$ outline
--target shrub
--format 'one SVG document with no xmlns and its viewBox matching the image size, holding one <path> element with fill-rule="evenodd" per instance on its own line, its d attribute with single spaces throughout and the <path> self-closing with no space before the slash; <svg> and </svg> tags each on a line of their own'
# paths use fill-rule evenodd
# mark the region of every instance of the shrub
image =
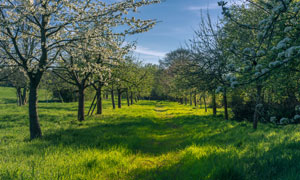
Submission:
<svg viewBox="0 0 300 180">
<path fill-rule="evenodd" d="M 66 88 L 62 88 L 64 89 L 57 90 L 53 90 L 53 97 L 64 101 L 65 102 L 75 102 L 77 99 L 77 94 L 74 90 Z"/>
<path fill-rule="evenodd" d="M 232 97 L 231 104 L 231 108 L 235 119 L 239 121 L 246 120 L 251 121 L 253 117 L 254 109 L 255 105 L 255 101 L 251 100 L 247 101 L 239 94 L 233 94 Z"/>
</svg>

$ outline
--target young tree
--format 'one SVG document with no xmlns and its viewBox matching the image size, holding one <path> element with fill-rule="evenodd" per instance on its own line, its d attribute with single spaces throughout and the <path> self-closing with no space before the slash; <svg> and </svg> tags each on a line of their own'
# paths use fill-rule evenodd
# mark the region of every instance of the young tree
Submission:
<svg viewBox="0 0 300 180">
<path fill-rule="evenodd" d="M 222 86 L 221 90 L 223 94 L 223 100 L 225 119 L 228 120 L 228 107 L 227 92 L 231 82 L 235 82 L 235 77 L 233 76 L 235 72 L 235 68 L 233 64 L 232 65 L 233 61 L 229 58 L 227 48 L 224 43 L 225 35 L 221 27 L 217 24 L 214 25 L 211 20 L 208 13 L 206 20 L 203 15 L 199 26 L 199 30 L 195 31 L 195 36 L 193 40 L 191 40 L 191 51 L 194 55 L 193 60 L 194 63 L 192 65 L 194 69 L 192 74 L 197 76 L 203 82 L 207 82 L 202 85 L 202 90 L 207 91 L 216 90 L 217 86 Z M 215 94 L 213 94 L 213 104 L 214 114 L 216 111 Z"/>
</svg>

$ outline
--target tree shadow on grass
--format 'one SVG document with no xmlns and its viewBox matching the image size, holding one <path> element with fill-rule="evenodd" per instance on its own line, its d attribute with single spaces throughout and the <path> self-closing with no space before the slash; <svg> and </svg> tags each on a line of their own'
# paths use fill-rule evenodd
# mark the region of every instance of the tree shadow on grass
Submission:
<svg viewBox="0 0 300 180">
<path fill-rule="evenodd" d="M 77 109 L 76 105 L 75 107 L 73 106 L 68 106 L 68 104 L 63 104 L 65 105 L 59 104 L 56 105 L 58 106 L 48 105 L 48 103 L 44 103 L 39 106 L 39 110 L 54 110 L 58 111 L 56 110 L 63 111 L 70 111 L 68 112 L 76 111 Z"/>
<path fill-rule="evenodd" d="M 111 116 L 105 116 L 104 121 L 87 125 L 74 123 L 76 124 L 67 129 L 55 130 L 51 132 L 46 132 L 42 140 L 50 146 L 58 145 L 85 148 L 93 148 L 106 149 L 115 146 L 123 146 L 134 152 L 144 153 L 145 154 L 158 155 L 183 149 L 193 144 L 213 144 L 219 146 L 236 143 L 237 139 L 238 139 L 236 135 L 240 132 L 239 126 L 232 126 L 231 122 L 222 121 L 218 117 L 208 116 L 199 116 L 195 115 L 191 116 L 180 116 L 173 118 L 158 119 L 153 117 L 145 118 L 126 116 L 122 116 L 114 119 Z M 225 131 L 228 135 L 224 136 Z M 113 119 L 112 122 L 108 119 Z"/>
<path fill-rule="evenodd" d="M 207 154 L 200 157 L 188 151 L 182 155 L 179 160 L 175 163 L 167 165 L 155 167 L 156 168 L 147 169 L 143 167 L 140 167 L 131 171 L 128 175 L 130 179 L 137 179 L 174 180 L 180 180 L 201 179 L 228 180 L 241 180 L 245 179 L 245 175 L 243 170 L 239 164 L 240 164 L 237 156 L 229 152 L 211 152 Z"/>
<path fill-rule="evenodd" d="M 106 123 L 95 125 L 95 126 L 79 128 L 78 127 L 65 130 L 58 130 L 51 134 L 46 134 L 43 139 L 45 141 L 50 145 L 60 145 L 85 148 L 96 148 L 103 149 L 110 148 L 114 146 L 124 146 L 134 152 L 140 152 L 144 153 L 155 154 L 155 155 L 165 153 L 171 150 L 174 150 L 181 145 L 185 137 L 181 135 L 175 130 L 167 124 L 161 123 L 155 123 L 152 118 L 138 118 L 134 117 L 122 116 L 118 122 Z"/>
<path fill-rule="evenodd" d="M 246 168 L 245 173 L 254 178 L 252 179 L 285 179 L 296 180 L 300 179 L 300 173 L 299 175 L 300 167 L 300 162 L 299 164 L 300 156 L 300 145 L 299 141 L 292 141 L 288 142 L 284 141 L 284 142 L 278 144 L 271 147 L 270 150 L 263 152 L 259 154 L 246 156 L 243 157 L 242 161 L 247 162 L 247 165 L 251 167 L 247 169 Z"/>
<path fill-rule="evenodd" d="M 17 100 L 16 99 L 8 98 L 1 98 L 0 103 L 1 104 L 17 104 Z"/>
<path fill-rule="evenodd" d="M 138 102 L 138 105 L 145 106 L 153 106 L 153 103 L 157 102 L 155 101 L 142 101 Z"/>
<path fill-rule="evenodd" d="M 183 180 L 186 179 L 205 179 L 220 180 L 224 179 L 229 180 L 239 180 L 248 179 L 255 180 L 264 179 L 268 180 L 281 179 L 297 180 L 300 179 L 300 173 L 299 175 L 300 166 L 299 162 L 300 158 L 300 142 L 290 142 L 288 143 L 281 143 L 271 148 L 270 150 L 260 154 L 253 155 L 245 154 L 239 157 L 234 151 L 226 152 L 211 152 L 200 157 L 187 151 L 177 162 L 170 165 L 160 166 L 149 169 L 142 167 L 132 170 L 129 174 L 130 179 L 173 179 Z"/>
<path fill-rule="evenodd" d="M 225 121 L 218 117 L 208 116 L 187 115 L 162 119 L 151 117 L 143 117 L 119 116 L 115 118 L 111 116 L 106 116 L 99 122 L 92 126 L 89 124 L 76 124 L 67 129 L 56 130 L 49 133 L 46 132 L 43 139 L 38 143 L 30 143 L 25 153 L 32 154 L 34 149 L 42 149 L 49 146 L 59 146 L 77 149 L 80 148 L 86 149 L 93 148 L 104 150 L 117 146 L 121 146 L 125 147 L 134 153 L 138 153 L 157 156 L 171 152 L 178 152 L 182 150 L 185 152 L 177 161 L 169 164 L 162 164 L 153 168 L 139 167 L 128 173 L 129 179 L 281 179 L 299 179 L 298 171 L 300 170 L 300 142 L 286 142 L 273 144 L 268 151 L 262 151 L 257 149 L 260 142 L 266 140 L 264 134 L 274 133 L 274 129 L 270 128 L 264 129 L 260 132 L 252 130 L 250 124 Z M 212 151 L 200 156 L 196 153 L 189 153 L 188 148 L 192 146 L 200 147 L 211 146 L 217 148 L 226 149 L 229 147 L 230 151 Z M 248 152 L 243 154 L 237 154 L 236 150 Z M 248 146 L 253 146 L 253 149 L 249 148 Z"/>
</svg>

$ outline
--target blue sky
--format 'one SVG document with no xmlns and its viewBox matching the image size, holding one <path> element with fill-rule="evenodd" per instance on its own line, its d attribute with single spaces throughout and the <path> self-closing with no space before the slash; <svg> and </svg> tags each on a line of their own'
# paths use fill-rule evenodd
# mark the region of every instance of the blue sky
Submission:
<svg viewBox="0 0 300 180">
<path fill-rule="evenodd" d="M 154 28 L 147 32 L 137 35 L 132 36 L 127 39 L 132 40 L 137 40 L 137 47 L 134 54 L 146 63 L 153 63 L 157 64 L 159 59 L 163 58 L 165 54 L 182 46 L 184 47 L 187 41 L 192 38 L 194 30 L 196 29 L 200 21 L 200 14 L 201 8 L 205 14 L 208 9 L 212 18 L 216 20 L 218 16 L 221 16 L 221 8 L 217 4 L 218 0 L 167 0 L 159 4 L 156 4 L 145 7 L 140 8 L 137 16 L 144 19 L 157 19 L 159 22 Z"/>
<path fill-rule="evenodd" d="M 180 47 L 186 47 L 186 42 L 193 37 L 194 31 L 198 29 L 201 16 L 201 10 L 204 14 L 208 11 L 213 21 L 216 21 L 221 15 L 222 10 L 218 5 L 218 0 L 161 0 L 161 3 L 139 8 L 137 13 L 133 14 L 136 18 L 147 19 L 156 19 L 158 22 L 154 28 L 147 32 L 127 37 L 126 41 L 137 41 L 137 46 L 133 54 L 145 63 L 149 63 L 158 64 L 159 59 L 162 59 L 167 53 Z M 240 4 L 247 0 L 224 0 L 232 4 Z M 122 1 L 124 0 L 107 0 L 107 2 L 115 2 Z"/>
</svg>

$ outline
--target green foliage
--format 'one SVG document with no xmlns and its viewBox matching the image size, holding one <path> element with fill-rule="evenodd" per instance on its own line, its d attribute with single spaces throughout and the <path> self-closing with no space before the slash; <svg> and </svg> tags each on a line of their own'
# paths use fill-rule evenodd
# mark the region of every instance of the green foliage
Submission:
<svg viewBox="0 0 300 180">
<path fill-rule="evenodd" d="M 235 120 L 241 121 L 245 120 L 252 121 L 254 110 L 255 104 L 256 102 L 251 98 L 245 98 L 247 97 L 245 91 L 246 90 L 235 90 L 232 94 L 231 98 L 231 102 L 230 104 L 233 115 Z"/>
<path fill-rule="evenodd" d="M 82 123 L 76 121 L 77 103 L 39 103 L 39 113 L 44 133 L 44 138 L 37 140 L 29 141 L 27 107 L 18 107 L 14 104 L 0 104 L 0 179 L 133 179 L 252 179 L 299 179 L 299 135 L 298 125 L 277 127 L 272 125 L 261 125 L 256 131 L 251 129 L 249 124 L 245 122 L 224 121 L 221 116 L 213 117 L 210 109 L 206 114 L 204 109 L 198 109 L 169 102 L 143 101 L 135 105 L 112 111 L 109 101 L 104 101 L 104 115 L 89 117 Z M 9 97 L 14 94 L 13 89 L 7 88 L 0 88 L 0 102 L 3 103 L 3 97 Z"/>
</svg>

